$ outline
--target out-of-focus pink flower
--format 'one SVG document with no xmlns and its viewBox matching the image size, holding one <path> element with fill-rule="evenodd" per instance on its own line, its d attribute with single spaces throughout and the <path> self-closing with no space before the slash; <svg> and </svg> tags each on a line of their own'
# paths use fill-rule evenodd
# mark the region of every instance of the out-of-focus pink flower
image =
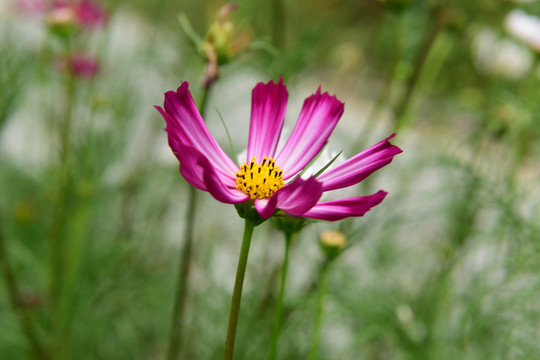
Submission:
<svg viewBox="0 0 540 360">
<path fill-rule="evenodd" d="M 68 72 L 74 76 L 80 78 L 92 78 L 97 75 L 100 69 L 100 65 L 98 60 L 95 56 L 88 54 L 73 54 L 68 56 L 57 59 L 56 64 L 56 68 L 60 71 Z"/>
<path fill-rule="evenodd" d="M 101 5 L 95 1 L 91 0 L 72 1 L 60 0 L 53 1 L 53 3 L 47 17 L 48 23 L 54 25 L 73 25 L 85 27 L 95 28 L 103 26 L 107 20 L 107 13 Z"/>
<path fill-rule="evenodd" d="M 107 13 L 104 8 L 97 3 L 91 0 L 81 0 L 76 7 L 77 16 L 79 23 L 86 26 L 95 27 L 103 26 L 107 20 Z"/>
<path fill-rule="evenodd" d="M 186 81 L 175 91 L 169 91 L 165 94 L 164 107 L 155 106 L 166 120 L 169 145 L 180 162 L 180 172 L 191 185 L 212 195 L 220 202 L 253 206 L 262 218 L 268 218 L 279 210 L 293 216 L 335 221 L 353 216 L 361 216 L 382 201 L 387 193 L 381 190 L 371 195 L 324 202 L 319 202 L 322 194 L 357 184 L 377 170 L 388 164 L 401 150 L 389 141 L 395 134 L 352 157 L 332 169 L 326 169 L 317 177 L 311 176 L 307 179 L 298 176 L 326 144 L 344 110 L 344 104 L 334 96 L 318 91 L 306 99 L 295 128 L 280 152 L 276 152 L 284 121 L 288 97 L 288 93 L 280 78 L 280 82 L 258 83 L 253 90 L 251 120 L 246 163 L 240 167 L 224 152 L 210 133 L 194 103 Z"/>
<path fill-rule="evenodd" d="M 75 76 L 85 78 L 90 78 L 95 76 L 99 72 L 100 66 L 99 62 L 97 58 L 91 55 L 73 55 L 70 60 L 70 70 Z"/>
<path fill-rule="evenodd" d="M 28 16 L 34 17 L 38 17 L 42 16 L 45 11 L 45 4 L 43 0 L 17 0 L 14 5 L 17 11 L 21 14 Z"/>
</svg>

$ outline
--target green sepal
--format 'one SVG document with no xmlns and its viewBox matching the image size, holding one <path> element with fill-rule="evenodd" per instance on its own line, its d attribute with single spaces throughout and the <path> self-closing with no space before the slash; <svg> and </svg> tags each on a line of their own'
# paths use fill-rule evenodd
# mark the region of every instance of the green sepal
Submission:
<svg viewBox="0 0 540 360">
<path fill-rule="evenodd" d="M 337 258 L 345 251 L 347 247 L 346 246 L 338 247 L 333 246 L 329 246 L 319 241 L 319 245 L 321 249 L 329 261 L 335 260 Z"/>
<path fill-rule="evenodd" d="M 251 221 L 257 226 L 268 220 L 261 217 L 258 213 L 254 206 L 254 202 L 251 199 L 243 203 L 235 204 L 235 207 L 240 217 Z"/>
<path fill-rule="evenodd" d="M 66 44 L 81 30 L 75 24 L 69 23 L 64 24 L 50 24 L 48 27 L 49 33 L 54 37 Z"/>
<path fill-rule="evenodd" d="M 298 233 L 309 223 L 307 219 L 300 217 L 278 216 L 272 216 L 272 224 L 279 230 L 286 234 L 291 235 Z"/>
</svg>

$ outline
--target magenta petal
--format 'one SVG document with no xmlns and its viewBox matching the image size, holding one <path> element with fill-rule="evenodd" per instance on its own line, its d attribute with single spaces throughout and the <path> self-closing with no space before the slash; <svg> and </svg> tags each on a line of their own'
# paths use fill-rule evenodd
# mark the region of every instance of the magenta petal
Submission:
<svg viewBox="0 0 540 360">
<path fill-rule="evenodd" d="M 207 192 L 207 188 L 204 182 L 204 173 L 205 169 L 203 165 L 207 165 L 207 161 L 200 152 L 192 147 L 184 145 L 181 141 L 173 140 L 169 137 L 169 143 L 174 153 L 177 157 L 180 163 L 180 172 L 187 182 L 196 188 Z"/>
<path fill-rule="evenodd" d="M 235 204 L 244 202 L 249 199 L 249 195 L 235 188 L 235 181 L 229 182 L 230 179 L 224 178 L 216 173 L 206 159 L 200 161 L 202 162 L 206 161 L 206 164 L 204 164 L 205 170 L 203 174 L 204 182 L 207 188 L 207 191 L 217 200 L 224 203 Z"/>
<path fill-rule="evenodd" d="M 248 200 L 250 196 L 235 188 L 236 181 L 231 177 L 222 176 L 215 170 L 210 162 L 197 150 L 191 147 L 185 146 L 181 143 L 177 143 L 178 155 L 180 162 L 180 172 L 191 185 L 203 191 L 207 191 L 220 202 L 234 204 L 243 202 Z"/>
<path fill-rule="evenodd" d="M 221 148 L 216 141 L 207 128 L 197 108 L 189 91 L 187 82 L 183 82 L 176 92 L 172 91 L 165 92 L 164 110 L 175 122 L 168 124 L 168 131 L 176 131 L 184 134 L 185 138 L 189 140 L 189 144 L 204 154 L 214 167 L 218 169 L 223 173 L 232 175 L 238 170 L 235 164 Z"/>
<path fill-rule="evenodd" d="M 335 96 L 331 96 L 327 93 L 321 94 L 319 87 L 317 93 L 306 99 L 295 127 L 290 137 L 276 158 L 276 164 L 284 170 L 284 180 L 294 176 L 308 164 L 324 146 L 342 114 L 344 110 L 344 104 L 338 100 Z"/>
<path fill-rule="evenodd" d="M 277 198 L 274 196 L 268 199 L 267 198 L 263 199 L 255 199 L 254 204 L 257 211 L 262 218 L 268 218 L 274 213 L 277 208 Z"/>
<path fill-rule="evenodd" d="M 317 181 L 313 176 L 305 180 L 299 177 L 291 183 L 276 192 L 274 196 L 276 199 L 276 204 L 277 208 L 284 211 L 293 216 L 299 216 L 313 207 L 321 197 L 322 193 L 322 184 Z"/>
<path fill-rule="evenodd" d="M 387 192 L 381 190 L 374 194 L 368 196 L 351 198 L 333 201 L 319 203 L 309 210 L 301 215 L 303 217 L 312 218 L 321 220 L 334 221 L 341 220 L 348 217 L 355 217 L 362 216 L 373 207 L 379 204 L 384 199 L 387 194 Z"/>
<path fill-rule="evenodd" d="M 185 145 L 189 144 L 189 140 L 185 136 L 182 131 L 180 127 L 176 126 L 175 120 L 170 116 L 159 106 L 154 106 L 161 114 L 166 122 L 166 126 L 165 131 L 167 132 L 169 145 L 175 154 L 176 156 L 176 151 L 173 147 L 175 143 L 181 142 Z"/>
<path fill-rule="evenodd" d="M 377 170 L 390 163 L 394 156 L 402 152 L 400 148 L 391 144 L 389 140 L 395 136 L 393 133 L 392 135 L 375 145 L 363 151 L 334 168 L 325 172 L 317 178 L 323 185 L 323 190 L 326 191 L 342 188 L 356 184 L 363 180 Z"/>
<path fill-rule="evenodd" d="M 80 24 L 85 25 L 91 27 L 96 27 L 103 26 L 107 21 L 108 16 L 106 11 L 95 1 L 89 0 L 82 0 L 79 4 L 75 6 L 76 13 Z"/>
<path fill-rule="evenodd" d="M 219 201 L 226 203 L 239 203 L 247 200 L 249 196 L 240 191 L 235 188 L 236 184 L 234 177 L 225 175 L 216 170 L 207 158 L 200 152 L 196 149 L 184 143 L 182 137 L 169 136 L 169 144 L 180 162 L 180 172 L 187 182 L 200 190 L 207 191 Z"/>
<path fill-rule="evenodd" d="M 254 156 L 257 160 L 257 162 L 261 162 L 264 156 L 274 157 L 284 121 L 288 97 L 288 92 L 281 79 L 276 85 L 272 80 L 268 84 L 260 83 L 256 85 L 252 92 L 252 107 L 250 128 L 247 157 L 248 164 Z"/>
</svg>

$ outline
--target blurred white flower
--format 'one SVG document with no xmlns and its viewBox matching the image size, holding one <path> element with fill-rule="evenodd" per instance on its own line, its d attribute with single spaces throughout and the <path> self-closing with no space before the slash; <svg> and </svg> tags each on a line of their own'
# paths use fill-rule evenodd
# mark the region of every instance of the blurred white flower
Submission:
<svg viewBox="0 0 540 360">
<path fill-rule="evenodd" d="M 515 9 L 508 14 L 505 19 L 505 27 L 508 32 L 531 47 L 531 48 L 540 53 L 540 18 L 528 14 L 524 11 L 519 9 Z"/>
<path fill-rule="evenodd" d="M 510 79 L 518 79 L 526 75 L 531 69 L 533 62 L 533 57 L 530 51 L 525 47 L 510 39 L 504 38 L 499 38 L 493 30 L 489 29 L 483 29 L 476 34 L 472 45 L 472 51 L 475 65 L 479 72 L 491 75 L 501 76 Z"/>
</svg>

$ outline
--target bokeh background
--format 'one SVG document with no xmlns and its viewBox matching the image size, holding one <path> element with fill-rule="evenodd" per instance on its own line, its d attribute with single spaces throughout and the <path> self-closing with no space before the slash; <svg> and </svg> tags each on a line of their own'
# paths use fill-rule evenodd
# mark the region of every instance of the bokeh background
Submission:
<svg viewBox="0 0 540 360">
<path fill-rule="evenodd" d="M 229 145 L 221 114 L 237 150 L 246 147 L 253 86 L 282 76 L 290 94 L 285 125 L 292 129 L 304 99 L 319 87 L 345 101 L 345 112 L 327 148 L 348 157 L 393 133 L 403 153 L 352 191 L 356 194 L 368 194 L 384 188 L 390 195 L 364 217 L 336 223 L 311 223 L 292 246 L 278 359 L 307 359 L 315 310 L 317 281 L 324 257 L 317 238 L 324 229 L 340 230 L 347 236 L 348 248 L 331 268 L 319 359 L 540 359 L 540 168 L 538 160 L 540 140 L 540 2 L 491 0 L 299 0 L 240 1 L 226 19 L 234 26 L 235 59 L 219 68 L 220 76 L 208 95 L 205 121 L 224 149 Z M 37 2 L 1 0 L 0 7 L 0 248 L 3 281 L 0 290 L 0 359 L 35 358 L 25 329 L 30 322 L 40 343 L 57 345 L 57 359 L 162 359 L 166 355 L 189 186 L 178 173 L 178 163 L 168 147 L 163 120 L 152 105 L 162 105 L 163 93 L 188 80 L 196 102 L 201 98 L 205 60 L 188 35 L 189 25 L 204 39 L 224 1 L 140 0 L 102 2 L 108 14 L 105 24 L 73 35 L 67 46 Z M 190 285 L 182 346 L 182 359 L 214 359 L 222 357 L 231 296 L 243 225 L 234 208 L 202 193 L 198 195 Z M 284 245 L 283 235 L 268 222 L 256 228 L 247 271 L 236 348 L 236 359 L 266 359 Z M 72 54 L 86 54 L 100 66 L 80 73 L 64 65 Z M 71 122 L 66 136 L 66 116 Z"/>
</svg>

